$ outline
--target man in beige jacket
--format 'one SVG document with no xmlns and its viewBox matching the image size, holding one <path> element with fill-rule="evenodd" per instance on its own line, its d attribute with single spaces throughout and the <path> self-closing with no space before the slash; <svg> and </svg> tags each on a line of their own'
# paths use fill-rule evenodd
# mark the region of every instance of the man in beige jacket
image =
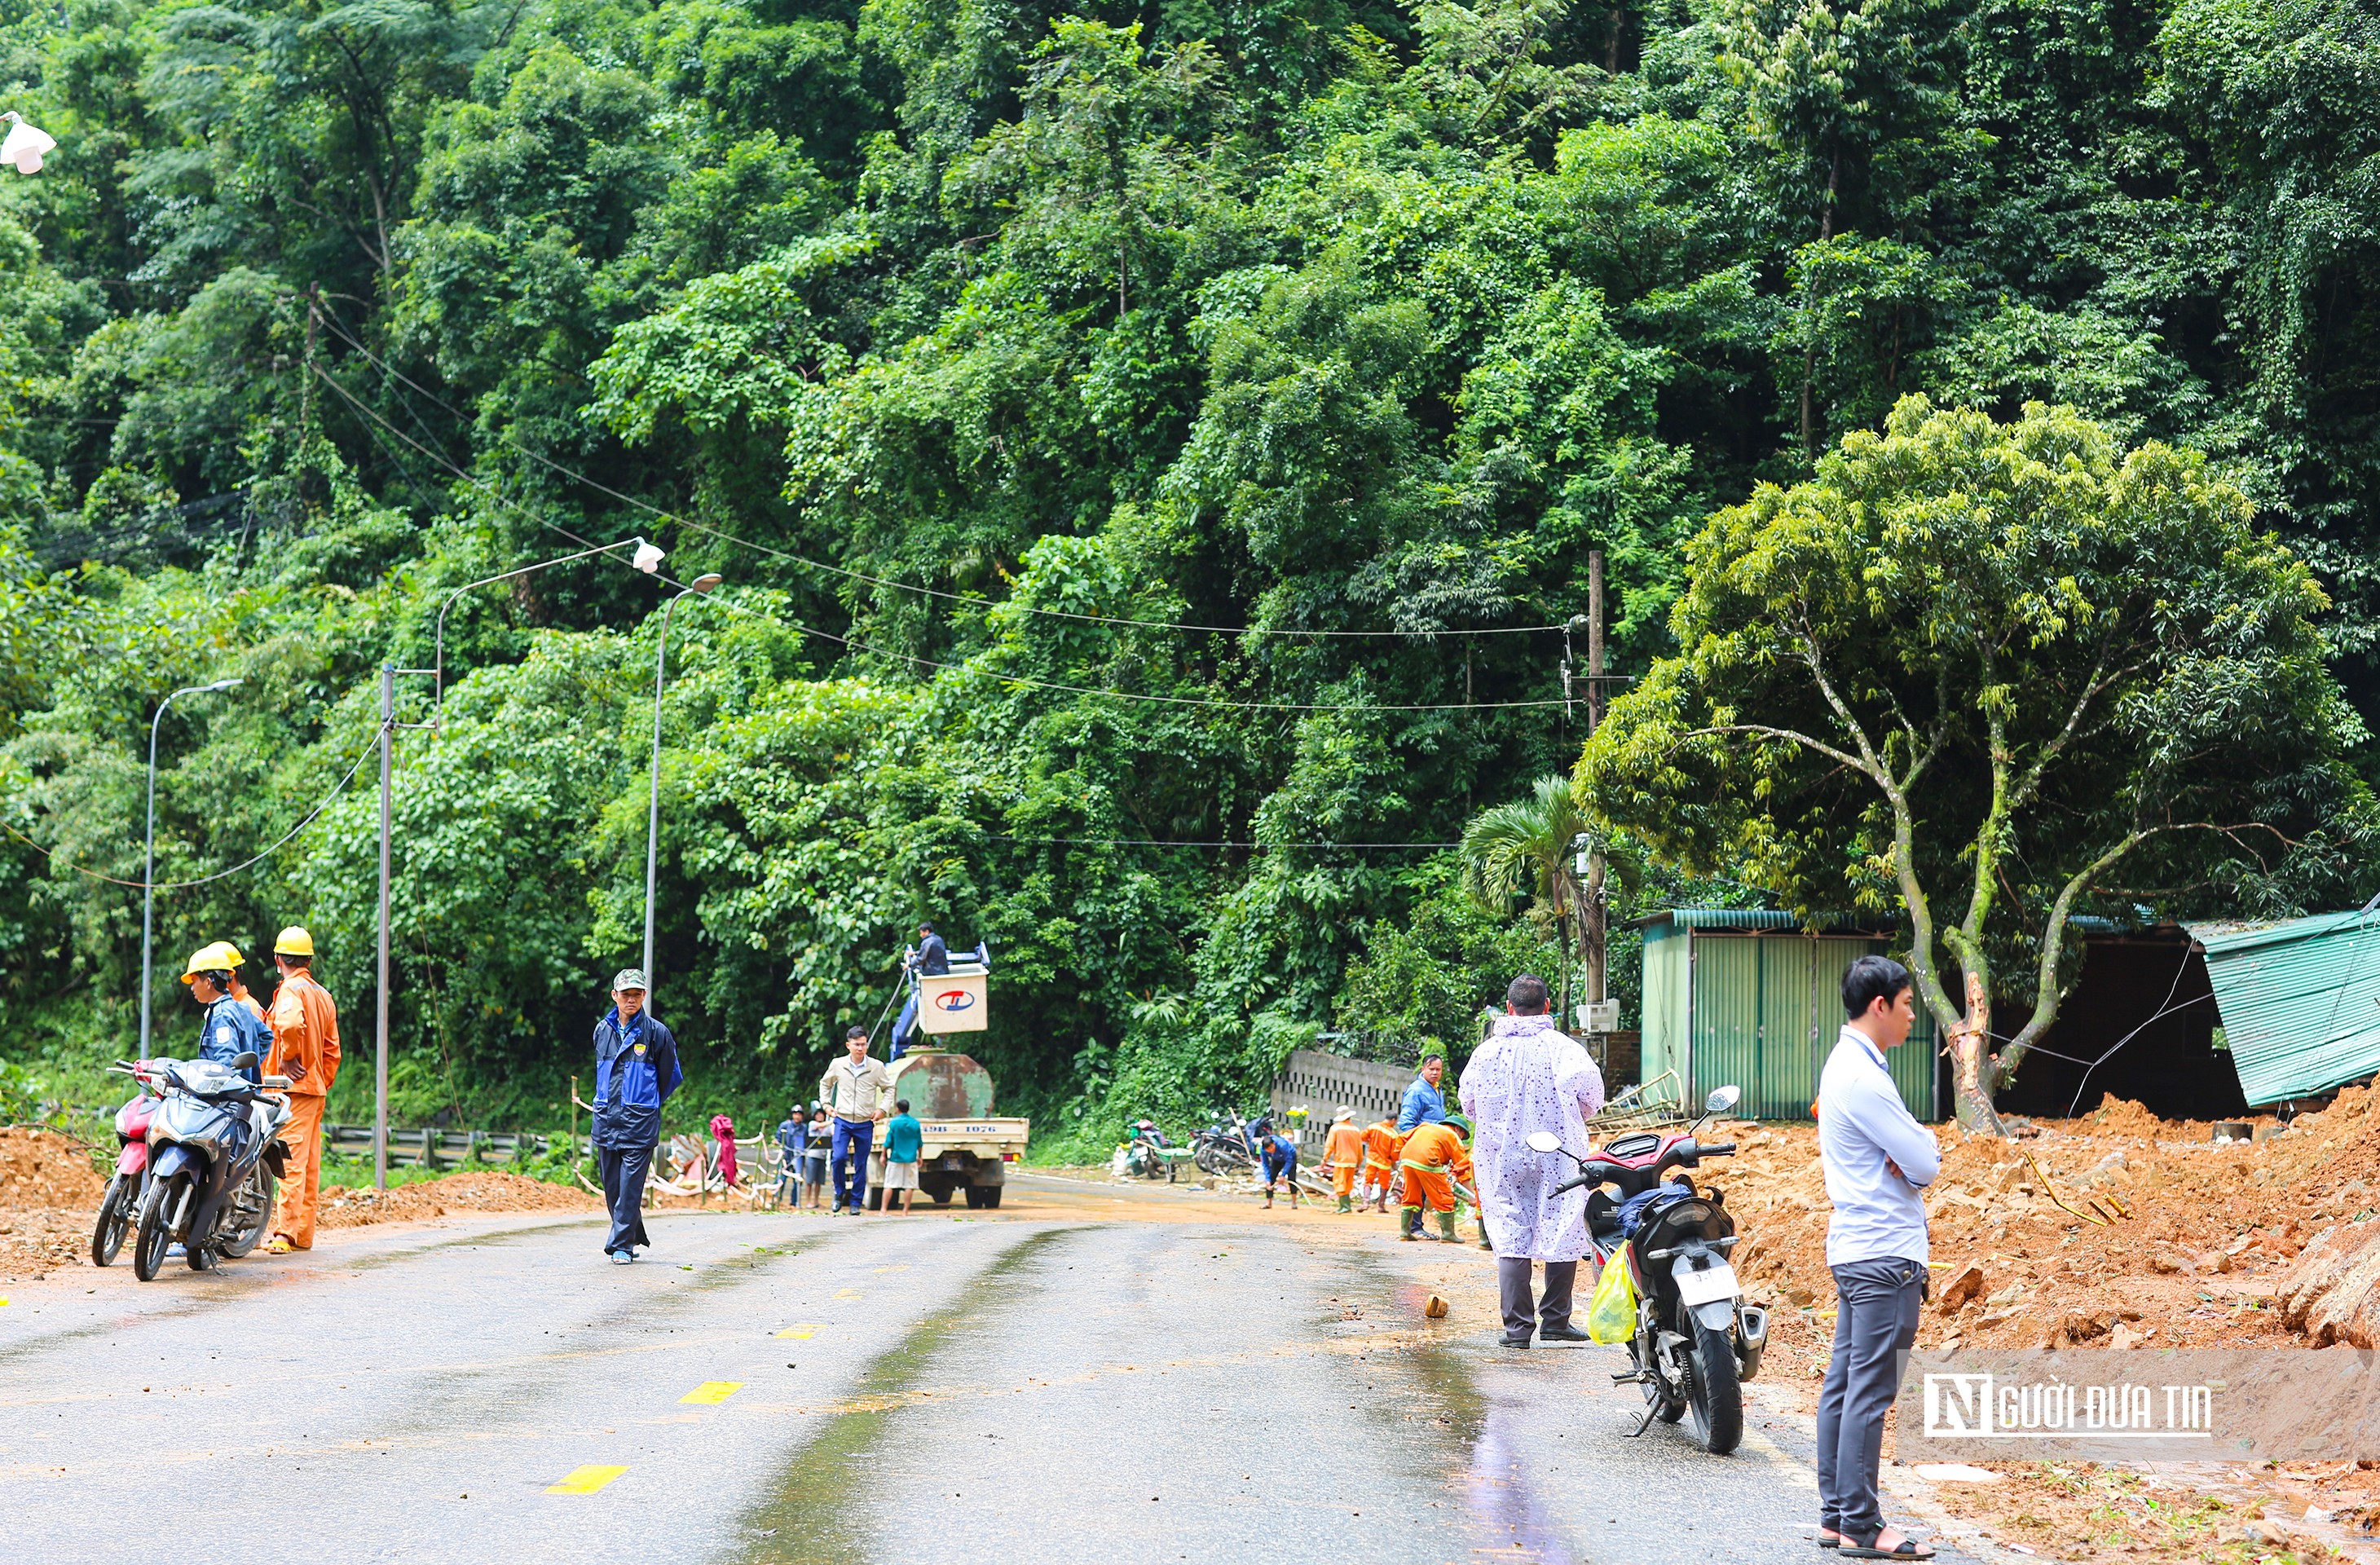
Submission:
<svg viewBox="0 0 2380 1565">
<path fill-rule="evenodd" d="M 831 1159 L 832 1183 L 830 1203 L 832 1211 L 856 1214 L 863 1210 L 875 1124 L 887 1117 L 892 1094 L 892 1080 L 884 1064 L 869 1057 L 868 1031 L 855 1025 L 845 1036 L 846 1057 L 832 1064 L 820 1081 L 819 1098 L 832 1118 Z"/>
</svg>

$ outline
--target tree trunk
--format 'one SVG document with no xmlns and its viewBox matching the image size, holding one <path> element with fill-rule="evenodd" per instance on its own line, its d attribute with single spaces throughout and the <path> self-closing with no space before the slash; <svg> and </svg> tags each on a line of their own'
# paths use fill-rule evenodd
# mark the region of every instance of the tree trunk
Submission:
<svg viewBox="0 0 2380 1565">
<path fill-rule="evenodd" d="M 1967 1011 L 1963 1019 L 1952 1031 L 1949 1040 L 1956 1120 L 1961 1129 L 1972 1134 L 2003 1137 L 2006 1134 L 1992 1100 L 1992 1086 L 1997 1066 L 1990 1057 L 1990 1001 L 1984 977 L 1971 969 L 1966 975 Z"/>
<path fill-rule="evenodd" d="M 1804 373 L 1800 394 L 1800 435 L 1806 452 L 1814 450 L 1816 437 L 1814 398 L 1815 347 L 1815 322 L 1809 322 L 1805 340 Z M 1828 176 L 1818 238 L 1823 243 L 1831 238 L 1840 179 L 1840 151 L 1839 146 L 1830 157 Z M 1815 302 L 1805 292 L 1804 310 L 1805 322 Z"/>
</svg>

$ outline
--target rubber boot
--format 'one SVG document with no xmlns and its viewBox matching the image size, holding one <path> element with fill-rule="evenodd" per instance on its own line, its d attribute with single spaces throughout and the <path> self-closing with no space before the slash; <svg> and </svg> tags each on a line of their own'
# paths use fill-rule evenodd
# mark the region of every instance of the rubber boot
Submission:
<svg viewBox="0 0 2380 1565">
<path fill-rule="evenodd" d="M 1479 1235 L 1478 1244 L 1481 1249 L 1492 1251 L 1493 1247 L 1484 1222 L 1484 1216 L 1477 1220 Z"/>
<path fill-rule="evenodd" d="M 1337 1212 L 1341 1214 L 1349 1214 L 1352 1209 L 1352 1195 L 1342 1195 L 1338 1197 Z"/>
<path fill-rule="evenodd" d="M 1405 1207 L 1401 1210 L 1400 1239 L 1403 1242 L 1417 1242 L 1425 1238 L 1420 1231 L 1421 1221 L 1421 1209 L 1417 1207 Z"/>
<path fill-rule="evenodd" d="M 1451 1244 L 1458 1243 L 1455 1227 L 1455 1215 L 1451 1212 L 1440 1212 L 1437 1214 L 1440 1241 Z"/>
</svg>

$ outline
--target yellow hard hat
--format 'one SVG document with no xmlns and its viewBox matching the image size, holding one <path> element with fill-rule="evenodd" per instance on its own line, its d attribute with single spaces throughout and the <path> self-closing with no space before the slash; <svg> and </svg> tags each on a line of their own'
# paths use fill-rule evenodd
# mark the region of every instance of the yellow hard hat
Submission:
<svg viewBox="0 0 2380 1565">
<path fill-rule="evenodd" d="M 292 926 L 284 929 L 276 939 L 273 948 L 275 954 L 314 956 L 315 951 L 310 935 L 304 928 Z"/>
<path fill-rule="evenodd" d="M 216 941 L 202 947 L 191 953 L 181 979 L 187 986 L 200 973 L 226 972 L 238 964 L 238 955 L 227 942 Z"/>
</svg>

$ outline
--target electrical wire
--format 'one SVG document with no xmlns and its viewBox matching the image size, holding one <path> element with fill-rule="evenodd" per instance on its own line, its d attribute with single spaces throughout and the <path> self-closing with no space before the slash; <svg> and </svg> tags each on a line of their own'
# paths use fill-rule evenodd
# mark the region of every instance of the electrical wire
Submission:
<svg viewBox="0 0 2380 1565">
<path fill-rule="evenodd" d="M 1378 842 L 1321 842 L 1269 843 L 1249 841 L 1201 841 L 1143 839 L 1101 839 L 1065 837 L 1031 837 L 985 833 L 979 840 L 1026 844 L 1057 844 L 1269 850 L 1290 849 L 1338 849 L 1435 851 L 1458 847 L 1462 844 L 1452 842 L 1381 843 Z"/>
<path fill-rule="evenodd" d="M 1099 696 L 1145 703 L 1212 709 L 1299 712 L 1352 711 L 1382 712 L 1483 711 L 1561 707 L 1570 704 L 1560 698 L 1478 703 L 1297 703 L 1241 701 L 1214 698 L 1175 697 L 1119 691 L 983 670 L 882 647 L 781 615 L 766 613 L 727 599 L 721 601 L 729 611 L 816 636 L 851 649 L 902 661 L 929 670 L 980 673 L 1002 683 L 1077 695 Z M 592 548 L 592 542 L 510 499 L 439 452 L 407 435 L 317 367 L 312 371 L 353 407 L 496 503 L 583 546 Z M 666 576 L 656 577 L 676 587 L 686 585 Z"/>
<path fill-rule="evenodd" d="M 164 882 L 152 882 L 123 880 L 67 863 L 58 867 L 108 884 L 144 890 L 176 890 L 201 886 L 244 871 L 278 851 L 322 814 L 349 784 L 373 749 L 384 725 L 375 725 L 373 743 L 366 746 L 334 787 L 284 835 L 254 856 L 225 870 L 192 880 Z M 56 853 L 1 821 L 0 830 L 54 860 Z"/>
<path fill-rule="evenodd" d="M 746 540 L 611 487 L 587 474 L 555 461 L 516 439 L 508 431 L 498 434 L 507 445 L 550 470 L 652 516 L 785 562 L 867 584 L 976 607 L 989 606 L 984 600 L 852 570 Z M 1094 624 L 1258 637 L 1435 639 L 1439 637 L 1488 636 L 1558 632 L 1567 628 L 1562 624 L 1435 630 L 1341 630 L 1219 625 L 1093 614 L 1014 604 L 1032 614 Z M 468 416 L 381 358 L 350 334 L 332 312 L 321 309 L 320 316 L 332 332 L 367 361 L 460 419 Z"/>
</svg>

